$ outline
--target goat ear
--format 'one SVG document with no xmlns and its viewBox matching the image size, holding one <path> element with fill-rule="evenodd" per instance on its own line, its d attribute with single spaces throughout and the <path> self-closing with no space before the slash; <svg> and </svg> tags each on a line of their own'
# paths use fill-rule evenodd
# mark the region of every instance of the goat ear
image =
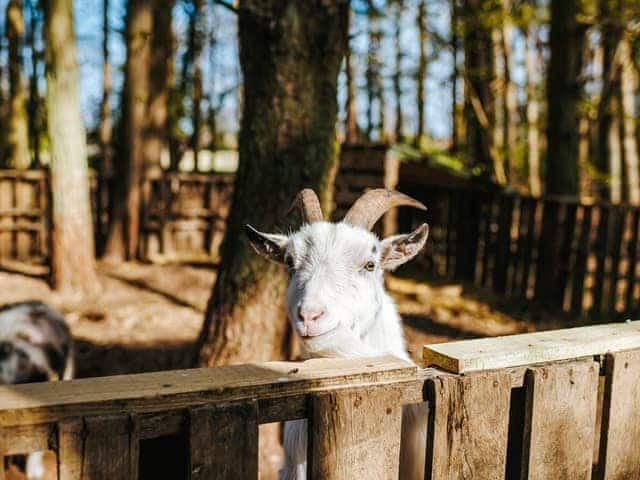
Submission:
<svg viewBox="0 0 640 480">
<path fill-rule="evenodd" d="M 397 235 L 386 238 L 382 241 L 381 260 L 381 265 L 383 269 L 392 270 L 403 264 L 416 256 L 423 247 L 428 237 L 429 229 L 428 224 L 423 224 L 410 234 Z"/>
<path fill-rule="evenodd" d="M 248 224 L 245 227 L 246 233 L 253 248 L 258 254 L 272 261 L 279 263 L 284 263 L 284 255 L 289 238 L 284 235 L 272 234 L 268 234 L 260 232 Z"/>
</svg>

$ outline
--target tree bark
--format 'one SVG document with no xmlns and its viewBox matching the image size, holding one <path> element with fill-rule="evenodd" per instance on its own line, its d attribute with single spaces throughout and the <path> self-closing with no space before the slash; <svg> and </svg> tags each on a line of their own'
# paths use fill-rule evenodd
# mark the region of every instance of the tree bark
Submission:
<svg viewBox="0 0 640 480">
<path fill-rule="evenodd" d="M 623 147 L 627 188 L 627 195 L 629 203 L 636 205 L 640 203 L 640 187 L 638 149 L 636 126 L 636 114 L 635 95 L 638 89 L 638 78 L 633 64 L 630 40 L 625 36 L 620 43 L 621 87 L 622 124 L 623 128 Z"/>
<path fill-rule="evenodd" d="M 459 39 L 459 20 L 458 22 L 459 9 L 458 0 L 451 0 L 450 22 L 451 36 L 450 40 L 452 55 L 452 65 L 451 90 L 451 140 L 450 151 L 453 153 L 457 152 L 460 147 L 460 132 L 458 127 L 459 123 L 458 106 L 457 100 L 458 94 L 458 80 L 459 72 L 458 61 Z"/>
<path fill-rule="evenodd" d="M 103 0 L 102 23 L 102 47 L 103 59 L 102 71 L 103 75 L 102 82 L 103 89 L 100 107 L 100 116 L 98 132 L 98 138 L 100 149 L 100 161 L 98 170 L 97 213 L 99 217 L 108 207 L 108 197 L 103 189 L 111 189 L 112 185 L 110 178 L 113 173 L 112 158 L 112 129 L 110 99 L 112 88 L 109 43 L 110 34 L 109 21 L 109 0 Z M 104 237 L 106 232 L 102 231 L 102 223 L 99 219 L 95 227 L 98 231 L 98 251 L 102 252 L 104 245 Z"/>
<path fill-rule="evenodd" d="M 402 14 L 404 7 L 404 0 L 396 0 L 394 24 L 395 22 L 394 35 L 395 63 L 395 70 L 393 79 L 393 83 L 395 99 L 395 142 L 402 142 L 404 139 L 404 127 L 402 103 L 402 87 L 401 83 L 403 75 L 402 62 L 401 28 L 402 18 Z"/>
<path fill-rule="evenodd" d="M 31 72 L 29 82 L 28 119 L 29 145 L 33 157 L 32 168 L 37 168 L 41 166 L 40 157 L 40 137 L 43 129 L 42 120 L 42 103 L 38 86 L 38 82 L 40 78 L 38 67 L 42 52 L 37 49 L 36 34 L 39 27 L 39 17 L 37 1 L 31 0 L 29 5 L 30 9 L 30 23 L 28 37 L 28 41 L 31 52 Z"/>
<path fill-rule="evenodd" d="M 357 115 L 357 106 L 355 82 L 355 76 L 354 67 L 352 61 L 352 53 L 350 44 L 349 44 L 345 53 L 345 67 L 347 96 L 346 101 L 345 137 L 346 143 L 358 143 L 360 139 L 360 134 Z M 353 14 L 350 10 L 349 17 L 351 22 Z"/>
<path fill-rule="evenodd" d="M 530 193 L 536 197 L 541 195 L 540 164 L 539 116 L 538 79 L 536 75 L 536 66 L 538 63 L 538 57 L 536 43 L 536 31 L 534 26 L 529 26 L 526 32 L 525 45 L 525 59 L 527 102 L 526 110 L 527 124 L 527 149 L 528 181 Z"/>
<path fill-rule="evenodd" d="M 203 36 L 204 4 L 203 0 L 194 0 L 194 10 L 191 22 L 190 32 L 192 32 L 191 42 L 192 54 L 191 53 L 192 69 L 192 126 L 193 130 L 190 141 L 190 146 L 193 152 L 194 158 L 194 167 L 196 171 L 200 171 L 199 155 L 201 135 L 202 114 L 201 110 L 202 94 L 202 80 L 201 57 L 203 41 Z"/>
<path fill-rule="evenodd" d="M 418 66 L 416 72 L 416 88 L 417 128 L 414 140 L 414 146 L 419 149 L 426 132 L 424 113 L 425 109 L 425 92 L 424 85 L 427 67 L 427 41 L 428 37 L 426 21 L 426 9 L 425 0 L 420 0 L 418 5 L 417 22 L 419 38 L 419 49 Z"/>
<path fill-rule="evenodd" d="M 62 291 L 88 295 L 99 289 L 94 267 L 95 259 L 85 134 L 80 107 L 76 48 L 71 0 L 44 0 L 43 4 L 45 13 L 44 34 L 47 90 L 48 127 L 52 153 L 51 174 L 53 239 L 52 244 L 52 281 L 55 288 Z"/>
<path fill-rule="evenodd" d="M 239 28 L 240 62 L 245 81 L 243 111 L 240 135 L 240 159 L 233 200 L 221 253 L 222 262 L 212 294 L 200 339 L 199 363 L 204 365 L 273 359 L 283 355 L 287 322 L 283 306 L 286 287 L 286 273 L 282 267 L 267 263 L 252 250 L 243 233 L 244 224 L 250 223 L 263 230 L 271 231 L 283 226 L 290 203 L 301 188 L 310 187 L 318 192 L 326 215 L 332 202 L 332 186 L 337 166 L 335 125 L 337 116 L 337 78 L 348 43 L 348 0 L 242 0 L 239 5 Z"/>
<path fill-rule="evenodd" d="M 6 11 L 6 35 L 8 39 L 9 61 L 9 101 L 10 101 L 7 144 L 9 159 L 9 164 L 12 168 L 25 169 L 30 165 L 29 151 L 28 126 L 25 89 L 23 84 L 22 69 L 22 59 L 23 39 L 25 31 L 22 0 L 9 0 Z"/>
<path fill-rule="evenodd" d="M 577 196 L 579 192 L 578 148 L 579 142 L 579 109 L 583 91 L 581 76 L 586 27 L 579 22 L 582 14 L 580 0 L 551 0 L 551 26 L 549 43 L 551 55 L 547 80 L 547 97 L 549 121 L 547 127 L 547 163 L 545 183 L 547 194 L 568 195 Z"/>
<path fill-rule="evenodd" d="M 506 161 L 507 177 L 512 178 L 516 169 L 516 161 L 518 142 L 517 132 L 518 124 L 518 109 L 516 92 L 516 88 L 512 78 L 512 43 L 511 0 L 502 0 L 502 15 L 501 36 L 503 63 L 503 75 L 504 83 L 502 92 L 503 94 L 502 104 L 503 108 L 503 138 L 504 150 Z"/>
<path fill-rule="evenodd" d="M 144 170 L 145 174 L 161 172 L 161 159 L 162 151 L 166 147 L 168 135 L 168 121 L 169 101 L 171 85 L 170 80 L 170 70 L 173 59 L 172 30 L 172 11 L 176 0 L 155 0 L 153 16 L 153 31 L 151 41 L 150 63 L 149 70 L 149 92 L 147 110 L 148 123 L 144 140 Z"/>
</svg>

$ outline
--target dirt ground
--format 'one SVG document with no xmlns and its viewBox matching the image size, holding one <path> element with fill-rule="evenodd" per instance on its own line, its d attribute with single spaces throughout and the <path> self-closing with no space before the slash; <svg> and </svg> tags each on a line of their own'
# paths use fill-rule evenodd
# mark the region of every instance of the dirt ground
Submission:
<svg viewBox="0 0 640 480">
<path fill-rule="evenodd" d="M 59 309 L 67 319 L 77 343 L 77 377 L 84 377 L 131 373 L 188 367 L 193 357 L 193 345 L 199 333 L 211 287 L 215 279 L 215 270 L 211 268 L 181 265 L 155 265 L 131 263 L 112 265 L 101 263 L 98 267 L 101 287 L 98 295 L 87 302 L 61 298 L 51 291 L 45 280 L 12 273 L 0 272 L 0 305 L 28 299 L 42 300 Z M 392 294 L 404 319 L 408 347 L 414 359 L 421 365 L 422 345 L 475 337 L 503 335 L 534 330 L 530 316 L 540 314 L 511 307 L 512 313 L 504 313 L 507 308 L 489 294 L 466 289 L 460 285 L 435 285 L 389 276 L 386 286 Z M 281 449 L 264 446 L 261 457 L 262 478 L 272 478 L 281 460 Z M 272 425 L 266 438 L 276 438 L 277 430 Z M 12 480 L 22 478 L 13 469 Z M 48 464 L 55 465 L 55 458 L 49 457 Z"/>
</svg>

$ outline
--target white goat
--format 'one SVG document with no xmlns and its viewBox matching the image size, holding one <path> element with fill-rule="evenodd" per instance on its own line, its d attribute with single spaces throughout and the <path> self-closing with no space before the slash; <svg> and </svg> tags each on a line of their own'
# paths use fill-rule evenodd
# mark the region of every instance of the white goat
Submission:
<svg viewBox="0 0 640 480">
<path fill-rule="evenodd" d="M 391 354 L 409 361 L 406 349 L 401 320 L 393 302 L 384 289 L 383 272 L 391 270 L 413 258 L 423 248 L 428 236 L 428 225 L 424 224 L 411 233 L 393 236 L 380 240 L 370 230 L 379 218 L 392 207 L 404 205 L 427 209 L 423 204 L 398 192 L 381 189 L 371 190 L 358 199 L 340 223 L 324 222 L 317 195 L 311 190 L 305 189 L 299 193 L 294 204 L 301 209 L 304 225 L 296 232 L 288 236 L 262 233 L 247 224 L 246 229 L 251 244 L 260 255 L 287 266 L 290 272 L 287 300 L 287 312 L 294 329 L 301 338 L 307 357 L 358 357 Z M 404 408 L 400 465 L 400 479 L 422 479 L 424 470 L 427 414 L 426 408 L 419 405 Z M 285 462 L 279 477 L 284 480 L 306 480 L 307 420 L 285 422 L 284 431 Z"/>
<path fill-rule="evenodd" d="M 73 378 L 74 365 L 72 336 L 63 318 L 57 311 L 42 303 L 35 301 L 27 301 L 0 307 L 0 385 L 50 381 Z M 27 477 L 31 480 L 40 479 L 44 477 L 43 452 L 35 452 L 28 455 L 26 465 Z"/>
</svg>

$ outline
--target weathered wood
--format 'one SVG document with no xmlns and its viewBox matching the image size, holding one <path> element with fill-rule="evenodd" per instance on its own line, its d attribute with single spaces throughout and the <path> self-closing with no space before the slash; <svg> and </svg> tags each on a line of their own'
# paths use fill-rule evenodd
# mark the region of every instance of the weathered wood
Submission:
<svg viewBox="0 0 640 480">
<path fill-rule="evenodd" d="M 600 439 L 599 475 L 595 478 L 601 478 L 605 480 L 622 480 L 636 478 L 640 478 L 640 456 L 638 450 L 640 443 L 640 424 L 637 420 L 640 409 L 640 350 L 636 350 L 608 354 L 606 358 L 606 383 L 602 422 L 602 433 Z"/>
<path fill-rule="evenodd" d="M 49 449 L 50 440 L 55 432 L 55 424 L 34 424 L 32 425 L 24 425 L 12 427 L 6 427 L 0 428 L 0 457 L 10 455 L 27 454 L 25 453 L 47 450 Z"/>
<path fill-rule="evenodd" d="M 540 209 L 541 202 L 533 199 L 529 199 L 530 204 L 529 207 L 530 211 L 528 217 L 526 235 L 523 246 L 523 254 L 522 281 L 520 287 L 520 296 L 525 299 L 528 298 L 529 286 L 530 282 L 529 280 L 531 272 L 533 255 L 533 250 L 536 243 L 536 219 Z"/>
<path fill-rule="evenodd" d="M 317 394 L 313 396 L 309 426 L 310 456 L 309 462 L 310 478 L 315 480 L 368 479 L 388 479 L 397 478 L 399 467 L 401 423 L 402 419 L 401 392 L 393 386 L 377 386 L 363 389 L 346 389 Z"/>
<path fill-rule="evenodd" d="M 506 292 L 507 273 L 511 256 L 510 246 L 511 240 L 511 231 L 513 218 L 514 198 L 512 195 L 502 195 L 500 199 L 497 225 L 498 229 L 496 241 L 496 250 L 495 263 L 493 273 L 493 288 L 495 292 L 502 294 Z"/>
<path fill-rule="evenodd" d="M 428 398 L 430 405 L 430 417 L 427 447 L 425 479 L 501 479 L 505 477 L 511 386 L 511 378 L 506 371 L 470 375 L 461 377 L 443 376 L 427 380 Z"/>
<path fill-rule="evenodd" d="M 139 413 L 164 411 L 190 407 L 205 402 L 229 402 L 259 397 L 264 402 L 280 398 L 285 409 L 289 397 L 328 389 L 343 385 L 357 387 L 379 382 L 394 382 L 413 381 L 416 377 L 416 366 L 391 356 L 373 358 L 351 359 L 315 359 L 302 362 L 269 362 L 261 364 L 234 365 L 215 368 L 206 368 L 76 380 L 46 384 L 40 383 L 0 387 L 0 425 L 14 425 L 57 421 L 70 416 L 98 415 L 126 411 Z M 405 389 L 406 403 L 421 401 L 421 397 L 415 390 Z M 292 405 L 292 411 L 297 413 L 298 405 Z"/>
<path fill-rule="evenodd" d="M 582 209 L 582 220 L 580 233 L 576 253 L 572 283 L 571 304 L 571 312 L 576 315 L 582 311 L 584 298 L 584 287 L 589 251 L 589 242 L 591 230 L 592 214 L 592 206 L 584 206 Z"/>
<path fill-rule="evenodd" d="M 597 260 L 597 264 L 594 279 L 592 293 L 592 305 L 591 312 L 592 318 L 597 319 L 601 318 L 606 268 L 606 262 L 610 235 L 609 220 L 609 212 L 611 207 L 599 207 L 599 221 L 597 230 L 597 234 L 595 246 L 595 255 Z"/>
<path fill-rule="evenodd" d="M 207 406 L 196 408 L 190 410 L 190 470 L 190 479 L 195 480 L 253 479 L 258 480 L 258 406 L 255 400 L 222 406 Z"/>
<path fill-rule="evenodd" d="M 593 448 L 594 443 L 599 369 L 598 363 L 591 360 L 578 361 L 530 368 L 526 376 L 526 408 L 521 478 L 530 480 L 567 479 L 591 479 Z"/>
<path fill-rule="evenodd" d="M 618 298 L 618 281 L 619 277 L 620 261 L 622 250 L 622 242 L 626 224 L 625 219 L 627 208 L 618 206 L 613 209 L 611 213 L 612 233 L 611 231 L 612 238 L 609 244 L 610 268 L 607 277 L 607 287 L 605 296 L 608 300 L 605 306 L 605 311 L 611 318 L 615 318 L 616 310 L 616 306 Z"/>
<path fill-rule="evenodd" d="M 631 227 L 630 238 L 628 246 L 627 257 L 628 261 L 626 277 L 625 300 L 627 311 L 633 311 L 637 308 L 640 308 L 640 295 L 635 296 L 635 291 L 638 280 L 636 273 L 638 266 L 638 260 L 639 250 L 638 246 L 639 240 L 640 218 L 640 209 L 636 209 L 631 214 Z"/>
<path fill-rule="evenodd" d="M 139 447 L 135 424 L 127 413 L 94 417 L 89 417 L 84 419 L 76 418 L 65 420 L 58 423 L 58 458 L 59 480 L 90 480 L 137 479 L 138 459 L 138 451 Z"/>
<path fill-rule="evenodd" d="M 597 355 L 640 347 L 640 321 L 608 324 L 489 338 L 485 338 L 428 345 L 424 347 L 423 357 L 428 365 L 434 365 L 449 371 L 457 373 L 513 367 L 543 362 L 549 362 Z"/>
<path fill-rule="evenodd" d="M 554 306 L 560 310 L 564 310 L 565 304 L 565 296 L 571 275 L 572 264 L 571 262 L 573 246 L 574 232 L 576 224 L 577 205 L 573 203 L 564 205 L 564 220 L 562 223 L 562 230 L 561 243 L 559 249 L 559 256 L 556 268 L 556 278 L 553 301 Z"/>
<path fill-rule="evenodd" d="M 495 235 L 493 230 L 494 218 L 494 204 L 497 196 L 492 193 L 487 193 L 485 198 L 486 198 L 484 217 L 484 221 L 482 261 L 481 285 L 487 286 L 491 277 L 490 272 L 494 264 L 495 258 Z"/>
<path fill-rule="evenodd" d="M 559 221 L 560 205 L 557 201 L 545 200 L 543 206 L 541 233 L 538 242 L 538 256 L 536 268 L 535 285 L 535 290 L 534 295 L 536 300 L 547 306 L 551 306 L 553 302 L 553 297 L 557 283 L 558 262 L 560 254 L 559 228 Z"/>
</svg>

